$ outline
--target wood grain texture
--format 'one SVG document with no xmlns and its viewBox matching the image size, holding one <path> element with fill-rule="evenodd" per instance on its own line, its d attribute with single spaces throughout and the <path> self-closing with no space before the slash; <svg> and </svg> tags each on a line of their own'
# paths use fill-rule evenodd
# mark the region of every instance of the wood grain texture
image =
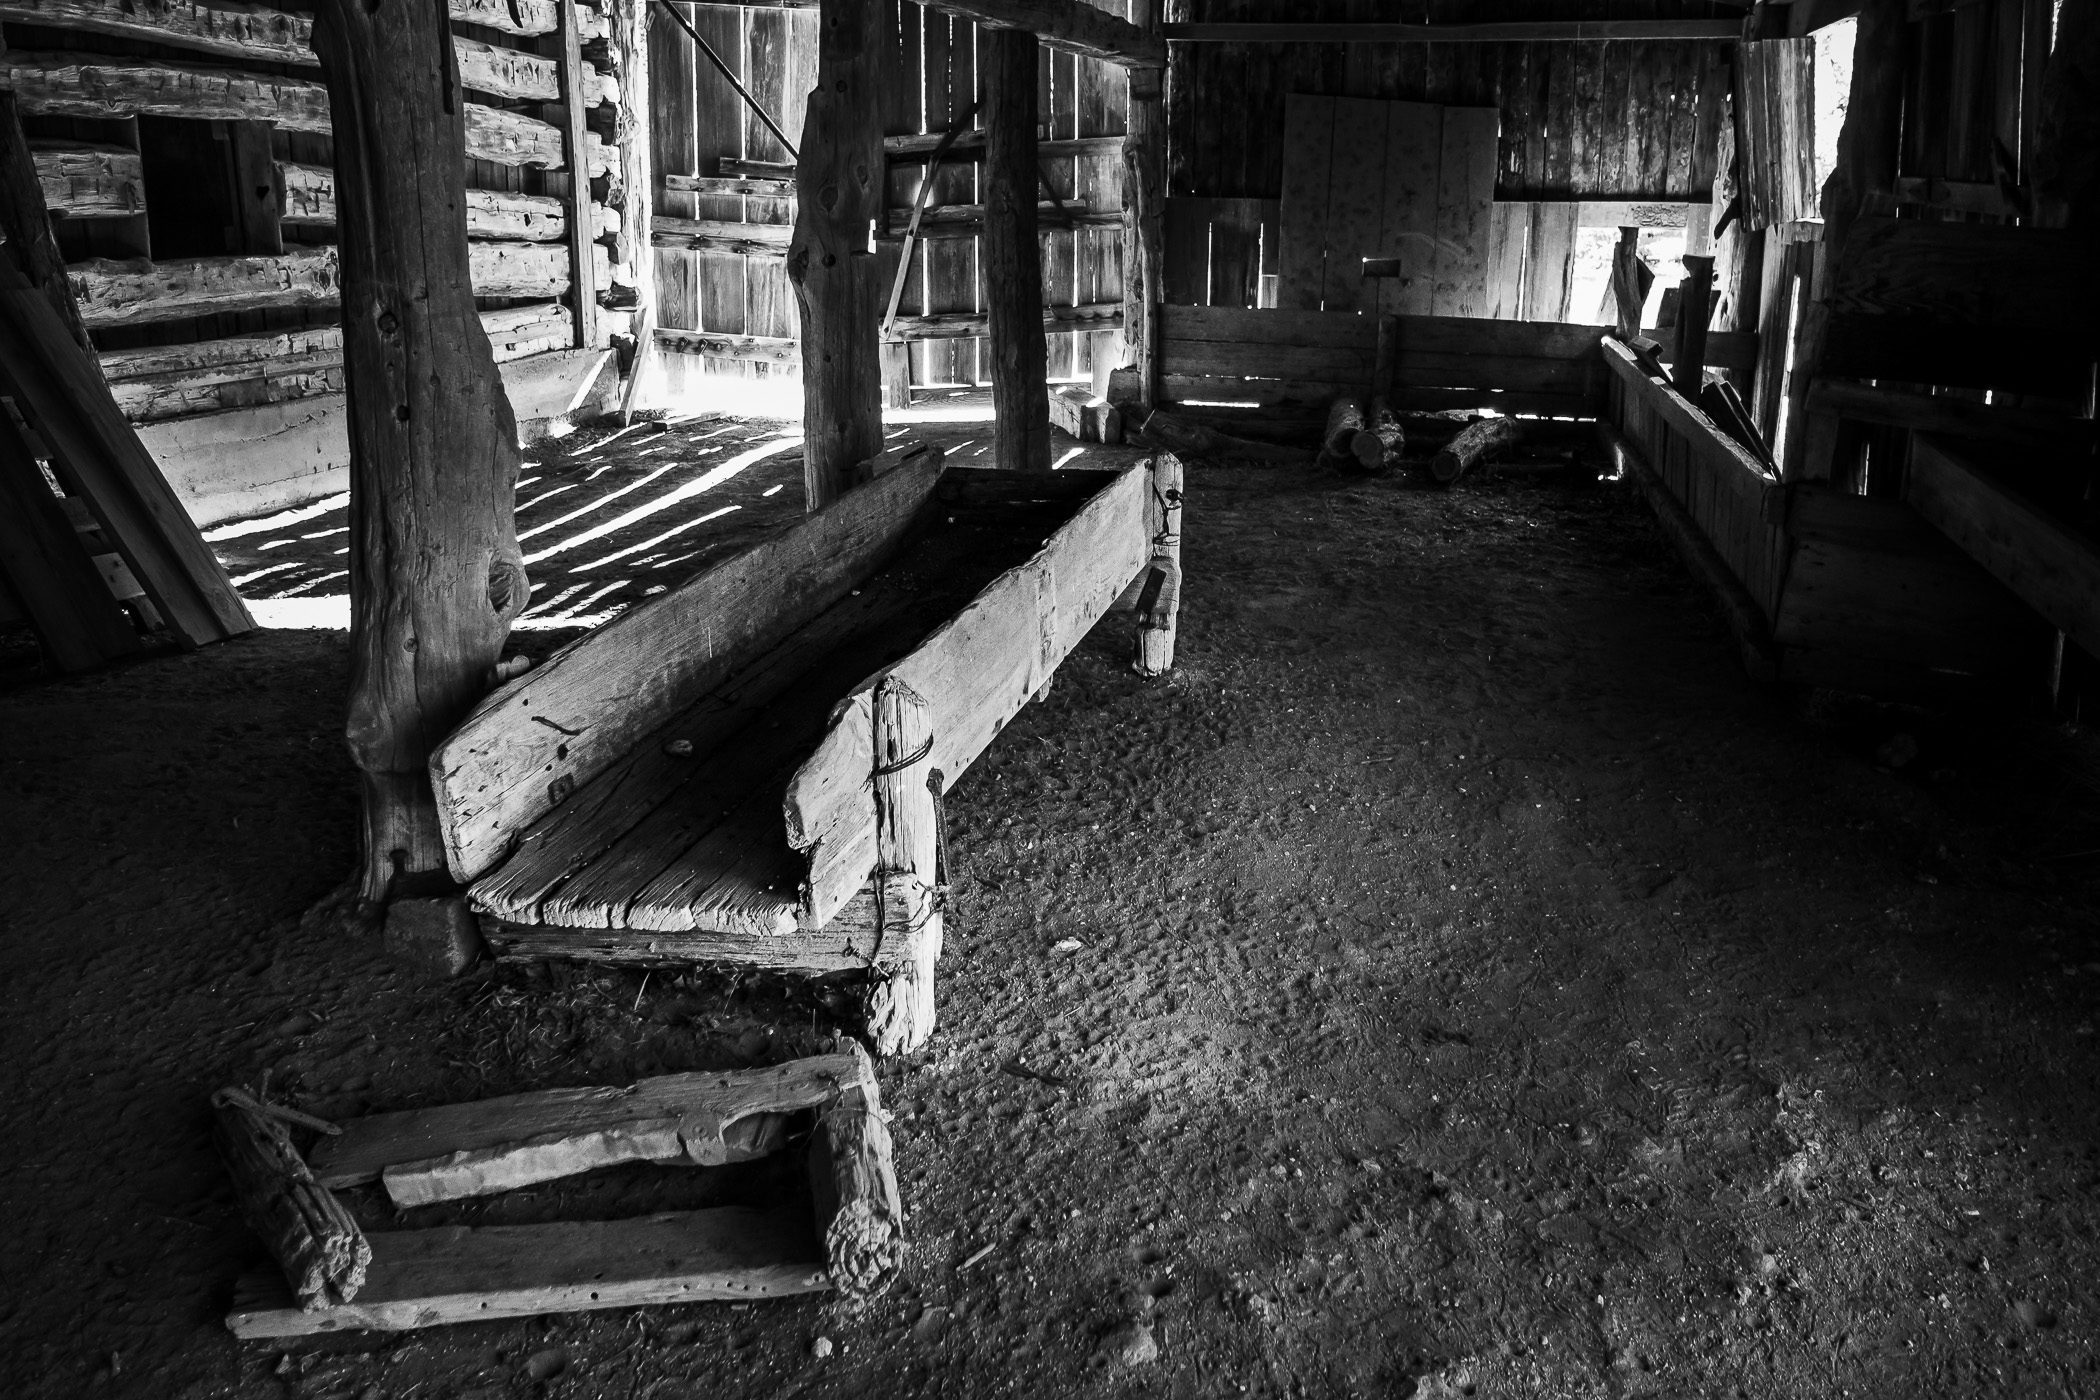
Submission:
<svg viewBox="0 0 2100 1400">
<path fill-rule="evenodd" d="M 456 879 L 472 881 L 503 856 L 508 840 L 681 709 L 691 694 L 704 692 L 824 610 L 897 548 L 931 494 L 939 467 L 903 467 L 748 552 L 625 614 L 486 699 L 432 757 L 432 775 L 445 817 L 447 851 Z"/>
<path fill-rule="evenodd" d="M 146 211 L 142 160 L 137 152 L 126 148 L 74 142 L 39 141 L 33 144 L 32 154 L 45 205 L 50 214 L 79 218 L 129 217 Z"/>
<path fill-rule="evenodd" d="M 310 1155 L 310 1168 L 323 1186 L 338 1189 L 384 1180 L 397 1206 L 482 1194 L 553 1179 L 624 1160 L 682 1161 L 697 1165 L 716 1165 L 766 1155 L 730 1129 L 753 1115 L 790 1113 L 824 1106 L 847 1087 L 872 1082 L 872 1066 L 850 1053 L 808 1057 L 761 1069 L 690 1072 L 645 1079 L 630 1085 L 543 1090 L 432 1108 L 376 1114 L 343 1122 L 341 1134 L 322 1138 Z M 421 1176 L 436 1185 L 433 1163 L 478 1172 L 474 1190 L 424 1190 L 409 1201 L 399 1189 Z"/>
<path fill-rule="evenodd" d="M 1909 471 L 1905 479 L 1904 499 L 1923 517 L 2050 623 L 2089 651 L 2100 652 L 2100 545 L 2022 494 L 1978 462 L 1982 448 L 1923 433 L 1913 439 Z"/>
<path fill-rule="evenodd" d="M 0 20 L 106 34 L 234 57 L 299 66 L 315 66 L 311 16 L 234 0 L 161 0 L 147 7 L 120 0 L 7 0 L 0 4 Z M 554 0 L 450 0 L 451 18 L 522 35 L 552 33 L 556 27 Z M 592 11 L 589 37 L 602 37 L 603 24 Z"/>
<path fill-rule="evenodd" d="M 226 1325 L 243 1340 L 310 1336 L 343 1331 L 398 1331 L 454 1323 L 635 1306 L 714 1301 L 745 1302 L 824 1291 L 830 1286 L 826 1262 L 807 1215 L 795 1206 L 761 1213 L 741 1206 L 612 1221 L 403 1231 L 372 1235 L 373 1257 L 361 1295 L 352 1303 L 305 1312 L 291 1306 L 273 1280 L 252 1275 L 241 1280 Z"/>
<path fill-rule="evenodd" d="M 1080 0 L 921 0 L 932 6 L 969 20 L 985 31 L 1021 31 L 1034 34 L 1045 47 L 1126 67 L 1159 68 L 1166 66 L 1166 44 L 1159 34 L 1148 32 Z"/>
<path fill-rule="evenodd" d="M 811 1143 L 809 1168 L 816 1223 L 823 1237 L 831 1277 L 850 1310 L 861 1311 L 886 1292 L 901 1272 L 905 1255 L 904 1216 L 894 1166 L 894 1150 L 872 1069 L 857 1045 L 852 1047 L 865 1072 L 845 1087 L 821 1116 Z"/>
<path fill-rule="evenodd" d="M 1443 114 L 1441 154 L 1438 175 L 1437 226 L 1438 255 L 1430 309 L 1435 316 L 1487 316 L 1490 218 L 1494 192 L 1499 115 L 1496 109 L 1446 107 Z"/>
</svg>

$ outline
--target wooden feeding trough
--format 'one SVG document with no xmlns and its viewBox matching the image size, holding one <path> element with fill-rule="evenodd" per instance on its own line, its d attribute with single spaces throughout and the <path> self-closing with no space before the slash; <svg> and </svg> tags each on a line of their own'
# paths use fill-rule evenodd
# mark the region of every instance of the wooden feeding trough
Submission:
<svg viewBox="0 0 2100 1400">
<path fill-rule="evenodd" d="M 950 468 L 927 449 L 781 534 L 621 617 L 487 698 L 431 759 L 448 858 L 500 959 L 563 958 L 626 964 L 732 963 L 810 975 L 873 970 L 868 1029 L 881 1053 L 921 1046 L 933 1028 L 932 971 L 941 946 L 939 799 L 1126 590 L 1139 592 L 1139 670 L 1154 674 L 1169 667 L 1178 584 L 1180 464 L 1168 456 L 1122 471 L 1026 473 Z"/>
<path fill-rule="evenodd" d="M 857 1305 L 886 1290 L 902 1261 L 902 1216 L 890 1141 L 869 1057 L 850 1042 L 847 1050 L 759 1070 L 667 1075 L 628 1086 L 560 1089 L 358 1119 L 322 1139 L 305 1163 L 273 1111 L 234 1091 L 219 1095 L 220 1136 L 247 1218 L 277 1256 L 280 1271 L 259 1271 L 242 1279 L 226 1325 L 245 1340 L 357 1330 L 394 1330 L 567 1311 L 785 1296 L 835 1289 Z M 332 1192 L 377 1182 L 404 1208 L 491 1194 L 625 1162 L 704 1166 L 752 1160 L 779 1150 L 793 1114 L 815 1112 L 808 1170 L 814 1209 L 731 1206 L 614 1220 L 362 1233 Z"/>
</svg>

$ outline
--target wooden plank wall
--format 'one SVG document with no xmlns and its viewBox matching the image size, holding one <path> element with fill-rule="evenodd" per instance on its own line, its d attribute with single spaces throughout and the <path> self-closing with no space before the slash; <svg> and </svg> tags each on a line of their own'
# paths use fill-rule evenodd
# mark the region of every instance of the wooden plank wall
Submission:
<svg viewBox="0 0 2100 1400">
<path fill-rule="evenodd" d="M 1169 51 L 1169 196 L 1276 201 L 1283 196 L 1285 103 L 1291 93 L 1500 109 L 1495 198 L 1499 201 L 1706 200 L 1711 189 L 1730 45 L 1643 41 L 1598 43 L 1415 44 L 1177 44 Z M 1191 0 L 1176 18 L 1197 22 L 1373 19 L 1420 23 L 1473 20 L 1625 18 L 1605 0 L 1578 0 L 1486 14 L 1466 0 L 1410 0 L 1372 15 L 1341 6 L 1266 0 Z M 1236 267 L 1261 258 L 1259 233 L 1242 222 L 1213 223 L 1204 240 L 1211 258 Z M 1656 0 L 1641 11 L 1659 20 L 1734 17 L 1741 11 L 1695 0 Z M 1169 253 L 1170 285 L 1217 284 L 1215 275 L 1176 272 Z"/>
</svg>

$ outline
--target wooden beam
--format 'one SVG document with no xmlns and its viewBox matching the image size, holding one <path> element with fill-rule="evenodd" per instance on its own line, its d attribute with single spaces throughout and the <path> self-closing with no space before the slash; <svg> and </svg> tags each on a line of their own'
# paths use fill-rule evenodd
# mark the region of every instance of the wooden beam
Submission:
<svg viewBox="0 0 2100 1400">
<path fill-rule="evenodd" d="M 672 173 L 663 178 L 664 189 L 671 191 L 719 197 L 732 196 L 778 199 L 795 198 L 794 182 L 790 179 L 687 175 Z"/>
<path fill-rule="evenodd" d="M 650 0 L 612 0 L 610 11 L 611 43 L 620 82 L 620 95 L 614 109 L 616 163 L 610 182 L 608 211 L 618 216 L 613 279 L 632 290 L 632 325 L 641 337 L 655 321 L 656 282 L 650 225 L 655 199 L 654 157 L 650 122 L 649 19 L 655 7 Z M 622 423 L 629 420 L 635 395 L 646 369 L 646 352 L 652 342 L 638 338 L 623 403 Z M 615 232 L 610 226 L 600 225 L 599 237 Z"/>
<path fill-rule="evenodd" d="M 827 1261 L 803 1207 L 762 1212 L 739 1206 L 619 1220 L 392 1231 L 371 1235 L 372 1259 L 355 1301 L 302 1311 L 272 1274 L 253 1273 L 240 1280 L 226 1323 L 236 1337 L 248 1340 L 326 1335 L 360 1330 L 389 1331 L 564 1312 L 713 1301 L 745 1302 L 828 1290 Z"/>
<path fill-rule="evenodd" d="M 1069 139 L 1039 139 L 1037 145 L 1039 159 L 1079 158 L 1119 156 L 1127 139 L 1119 135 Z M 926 160 L 945 138 L 945 133 L 934 132 L 914 135 L 886 136 L 883 143 L 886 156 L 895 164 Z M 945 151 L 943 161 L 981 161 L 985 142 L 984 131 L 977 129 L 960 134 Z"/>
<path fill-rule="evenodd" d="M 317 65 L 311 42 L 311 16 L 233 0 L 163 0 L 145 7 L 128 0 L 0 0 L 0 20 L 100 33 L 234 57 L 299 66 Z M 557 0 L 449 0 L 452 19 L 522 35 L 552 34 L 557 28 Z M 594 12 L 587 13 L 585 38 L 602 37 L 605 28 Z"/>
<path fill-rule="evenodd" d="M 1808 409 L 1860 421 L 1912 429 L 1917 431 L 2045 451 L 2090 453 L 2096 439 L 2095 420 L 2049 414 L 1829 378 L 1819 378 L 1809 390 Z"/>
<path fill-rule="evenodd" d="M 1040 177 L 1035 152 L 1038 97 L 1037 74 L 1040 46 L 1033 33 L 1009 27 L 982 35 L 980 59 L 987 138 L 982 273 L 989 334 L 996 466 L 1006 470 L 1049 471 L 1051 466 L 1043 316 L 1041 256 L 1037 230 L 1036 188 Z"/>
<path fill-rule="evenodd" d="M 909 341 L 984 337 L 989 331 L 988 314 L 983 312 L 949 312 L 895 318 L 890 333 L 890 339 Z M 1070 307 L 1048 306 L 1043 308 L 1042 323 L 1045 331 L 1092 331 L 1118 328 L 1123 324 L 1124 310 L 1122 303 L 1097 303 Z"/>
<path fill-rule="evenodd" d="M 778 258 L 786 256 L 794 234 L 794 226 L 785 224 L 763 224 L 681 218 L 658 214 L 651 219 L 652 245 L 657 247 L 740 254 L 748 256 Z"/>
<path fill-rule="evenodd" d="M 1583 199 L 1576 202 L 1576 226 L 1590 228 L 1617 228 L 1625 226 L 1644 228 L 1686 228 L 1694 208 L 1704 214 L 1707 205 L 1660 201 L 1622 201 Z M 1533 203 L 1553 203 L 1549 201 L 1529 201 Z"/>
<path fill-rule="evenodd" d="M 544 57 L 456 36 L 453 40 L 462 87 L 505 99 L 551 103 L 564 101 L 563 59 Z M 587 63 L 581 65 L 584 106 L 591 107 L 619 100 L 619 83 Z"/>
<path fill-rule="evenodd" d="M 466 192 L 468 238 L 555 243 L 568 237 L 567 204 L 554 197 L 499 190 L 470 189 Z M 282 223 L 309 225 L 334 225 L 336 216 L 333 172 L 329 168 L 284 161 L 277 166 L 283 201 Z M 601 203 L 591 205 L 593 227 L 600 238 L 620 232 L 625 224 L 619 211 Z"/>
<path fill-rule="evenodd" d="M 918 234 L 921 239 L 962 238 L 978 236 L 983 230 L 985 206 L 973 204 L 928 206 L 922 213 Z M 1039 228 L 1103 227 L 1120 225 L 1123 218 L 1121 210 L 1090 210 L 1050 201 L 1039 201 L 1036 206 L 1036 221 Z M 910 223 L 911 210 L 892 208 L 887 211 L 887 222 L 880 235 L 885 240 L 901 239 Z"/>
<path fill-rule="evenodd" d="M 879 333 L 881 288 L 868 246 L 869 230 L 881 215 L 885 186 L 881 144 L 881 79 L 887 30 L 879 0 L 826 0 L 819 27 L 816 83 L 809 94 L 795 183 L 813 196 L 798 201 L 786 268 L 799 305 L 803 361 L 806 507 L 813 511 L 843 494 L 854 482 L 857 466 L 882 451 Z"/>
<path fill-rule="evenodd" d="M 76 142 L 33 140 L 30 146 L 45 205 L 51 215 L 78 218 L 131 217 L 145 213 L 142 159 L 137 151 L 128 148 Z"/>
<path fill-rule="evenodd" d="M 1497 43 L 1638 41 L 1736 41 L 1742 36 L 1742 21 L 1733 19 L 1709 20 L 1622 20 L 1499 22 L 1464 24 L 1354 23 L 1171 23 L 1162 27 L 1167 41 L 1189 43 L 1298 44 Z"/>
<path fill-rule="evenodd" d="M 564 107 L 564 133 L 568 163 L 571 170 L 568 237 L 571 277 L 568 291 L 576 323 L 577 346 L 591 349 L 599 344 L 598 278 L 594 255 L 596 236 L 590 218 L 590 178 L 585 172 L 589 161 L 587 116 L 589 103 L 584 76 L 591 71 L 583 61 L 576 0 L 559 0 L 561 13 L 560 89 Z"/>
<path fill-rule="evenodd" d="M 1978 465 L 1968 448 L 1928 434 L 1914 438 L 1904 497 L 1914 509 L 2052 625 L 2090 653 L 2100 654 L 2100 542 L 2068 525 Z"/>
<path fill-rule="evenodd" d="M 470 245 L 462 238 L 466 142 L 472 114 L 458 101 L 450 65 L 430 61 L 450 40 L 448 16 L 434 7 L 322 0 L 316 21 L 316 50 L 348 109 L 333 127 L 341 242 L 341 287 L 351 426 L 351 684 L 345 737 L 361 778 L 363 819 L 356 898 L 368 907 L 452 890 L 429 769 L 432 751 L 485 693 L 512 623 L 531 593 L 513 525 L 519 452 L 512 408 L 473 303 Z"/>
<path fill-rule="evenodd" d="M 1127 67 L 1163 68 L 1166 64 L 1166 45 L 1159 35 L 1146 31 L 1078 0 L 917 0 L 921 3 L 970 20 L 986 31 L 1019 31 L 1034 35 L 1044 47 Z"/>
<path fill-rule="evenodd" d="M 704 357 L 788 366 L 800 365 L 801 357 L 798 341 L 791 337 L 746 336 L 710 333 L 658 326 L 653 334 L 657 344 L 666 349 L 680 353 Z"/>
<path fill-rule="evenodd" d="M 1159 368 L 1162 345 L 1160 310 L 1165 301 L 1166 118 L 1160 73 L 1150 70 L 1134 70 L 1129 74 L 1127 132 L 1123 152 L 1124 196 L 1123 250 L 1125 363 L 1138 373 L 1140 406 L 1147 410 L 1158 407 Z M 1160 0 L 1130 0 L 1132 22 L 1152 33 L 1158 30 Z"/>
<path fill-rule="evenodd" d="M 281 200 L 277 186 L 277 169 L 272 153 L 272 126 L 265 122 L 244 121 L 223 123 L 215 128 L 228 147 L 228 166 L 234 206 L 233 238 L 229 251 L 245 255 L 275 256 L 285 251 L 281 225 Z"/>
</svg>

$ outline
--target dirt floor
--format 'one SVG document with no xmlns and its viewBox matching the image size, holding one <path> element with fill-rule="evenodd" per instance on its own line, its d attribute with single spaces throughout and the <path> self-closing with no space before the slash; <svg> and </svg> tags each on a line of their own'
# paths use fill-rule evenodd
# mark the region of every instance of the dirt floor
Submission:
<svg viewBox="0 0 2100 1400">
<path fill-rule="evenodd" d="M 934 1045 L 882 1070 L 913 1241 L 904 1281 L 864 1316 L 815 1300 L 574 1315 L 292 1344 L 236 1344 L 220 1325 L 238 1275 L 259 1261 L 207 1141 L 206 1095 L 240 1081 L 330 1116 L 805 1054 L 854 1022 L 837 989 L 756 979 L 505 967 L 432 986 L 309 911 L 351 869 L 355 794 L 340 737 L 347 643 L 335 630 L 273 631 L 194 654 L 0 692 L 0 945 L 7 1091 L 0 1105 L 0 1391 L 29 1400 L 105 1396 L 327 1400 L 899 1396 L 1871 1396 L 2100 1394 L 2095 876 L 2100 874 L 2100 748 L 2035 716 L 1929 714 L 1756 688 L 1628 485 L 1508 473 L 1442 493 L 1300 469 L 1192 469 L 1180 667 L 1150 683 L 1129 672 L 1127 621 L 1105 622 L 957 787 L 948 805 L 953 888 Z M 793 515 L 797 464 L 783 447 L 676 509 L 742 508 L 570 579 L 561 573 L 681 524 L 669 507 L 542 561 L 529 652 Z M 369 1226 L 604 1216 L 794 1192 L 793 1164 L 721 1170 L 630 1168 L 443 1214 L 356 1200 Z M 544 489 L 623 486 L 675 450 L 689 465 L 534 540 L 552 543 L 791 430 L 711 419 L 586 457 L 594 438 L 535 450 Z M 330 571 L 321 513 L 219 542 L 261 598 Z M 559 498 L 524 505 L 522 529 L 562 515 Z"/>
</svg>

